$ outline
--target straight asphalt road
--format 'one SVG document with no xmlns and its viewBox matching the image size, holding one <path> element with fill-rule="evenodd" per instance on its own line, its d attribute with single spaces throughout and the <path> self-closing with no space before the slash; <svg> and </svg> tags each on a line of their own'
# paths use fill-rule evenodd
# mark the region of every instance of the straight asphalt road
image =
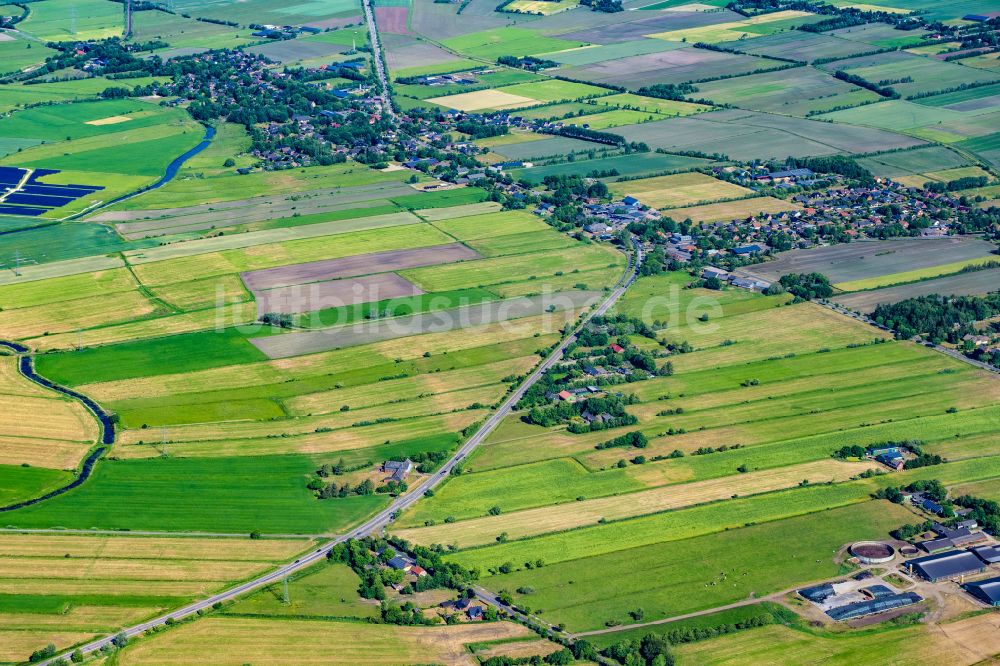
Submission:
<svg viewBox="0 0 1000 666">
<path fill-rule="evenodd" d="M 374 64 L 380 85 L 384 111 L 388 118 L 395 119 L 396 115 L 392 104 L 389 85 L 385 70 L 385 62 L 372 5 L 373 0 L 363 0 L 363 4 L 369 35 L 370 44 L 372 49 Z"/>
<path fill-rule="evenodd" d="M 85 654 L 93 653 L 112 643 L 117 635 L 135 637 L 150 629 L 183 619 L 199 612 L 211 609 L 215 604 L 230 601 L 246 593 L 283 579 L 324 559 L 335 546 L 348 540 L 382 532 L 399 513 L 421 499 L 427 491 L 440 484 L 463 459 L 484 441 L 511 411 L 524 394 L 548 369 L 561 360 L 566 348 L 575 340 L 578 333 L 592 318 L 605 314 L 621 297 L 637 277 L 643 258 L 641 246 L 633 239 L 634 252 L 629 255 L 629 264 L 622 278 L 601 304 L 589 312 L 563 340 L 482 425 L 437 472 L 403 495 L 397 498 L 383 510 L 358 527 L 329 541 L 292 562 L 254 579 L 207 598 L 142 623 L 123 629 L 119 634 L 106 636 L 76 648 Z M 60 659 L 69 660 L 69 651 L 36 663 L 41 666 L 50 666 Z"/>
</svg>

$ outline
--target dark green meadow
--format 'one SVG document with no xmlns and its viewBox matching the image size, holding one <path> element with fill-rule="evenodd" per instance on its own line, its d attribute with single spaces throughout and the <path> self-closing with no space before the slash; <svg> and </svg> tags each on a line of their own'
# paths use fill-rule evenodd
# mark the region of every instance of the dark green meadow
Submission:
<svg viewBox="0 0 1000 666">
<path fill-rule="evenodd" d="M 220 331 L 211 330 L 70 351 L 49 353 L 38 357 L 37 366 L 40 373 L 58 383 L 69 386 L 76 386 L 81 384 L 187 372 L 243 363 L 249 363 L 266 360 L 266 356 L 249 342 L 249 338 L 269 334 L 271 327 L 253 326 L 244 331 L 234 328 L 227 328 Z"/>
<path fill-rule="evenodd" d="M 71 478 L 71 474 L 65 471 L 46 468 L 9 465 L 0 465 L 0 505 L 10 504 L 27 497 L 37 496 L 67 483 Z"/>
<path fill-rule="evenodd" d="M 6 518 L 22 527 L 49 527 L 221 532 L 246 533 L 256 530 L 274 533 L 305 534 L 331 533 L 344 529 L 387 503 L 387 496 L 358 496 L 330 502 L 317 502 L 305 485 L 315 467 L 311 458 L 301 455 L 216 458 L 157 458 L 141 460 L 108 460 L 98 465 L 91 479 L 77 490 L 42 504 L 22 509 Z"/>
</svg>

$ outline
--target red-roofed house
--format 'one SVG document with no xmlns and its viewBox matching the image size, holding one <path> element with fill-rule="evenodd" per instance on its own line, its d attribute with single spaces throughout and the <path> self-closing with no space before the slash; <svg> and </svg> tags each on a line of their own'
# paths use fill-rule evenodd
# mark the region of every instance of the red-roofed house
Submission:
<svg viewBox="0 0 1000 666">
<path fill-rule="evenodd" d="M 619 345 L 615 343 L 610 344 L 610 349 L 615 353 L 620 353 L 624 352 L 624 348 Z"/>
<path fill-rule="evenodd" d="M 572 400 L 573 396 L 568 390 L 564 390 L 557 394 L 558 398 L 564 401 L 568 401 Z"/>
<path fill-rule="evenodd" d="M 415 575 L 419 577 L 426 576 L 428 575 L 426 570 L 419 566 L 415 565 L 410 569 L 409 573 Z"/>
</svg>

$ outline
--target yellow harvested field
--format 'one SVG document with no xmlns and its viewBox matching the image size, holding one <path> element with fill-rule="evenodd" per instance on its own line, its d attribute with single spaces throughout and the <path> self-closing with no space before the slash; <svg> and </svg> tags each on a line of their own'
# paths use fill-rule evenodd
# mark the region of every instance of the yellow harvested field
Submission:
<svg viewBox="0 0 1000 666">
<path fill-rule="evenodd" d="M 0 286 L 0 308 L 6 310 L 30 307 L 83 298 L 134 290 L 139 286 L 127 269 L 118 268 L 49 279 L 49 280 L 25 282 Z"/>
<path fill-rule="evenodd" d="M 831 460 L 813 462 L 684 484 L 663 486 L 644 491 L 525 510 L 433 526 L 399 530 L 394 533 L 405 539 L 422 544 L 442 543 L 455 544 L 463 548 L 495 542 L 496 534 L 506 532 L 512 539 L 592 525 L 603 519 L 613 520 L 654 513 L 712 501 L 724 500 L 736 495 L 758 494 L 796 486 L 805 478 L 819 482 L 845 480 L 875 465 L 871 463 L 849 463 Z"/>
<path fill-rule="evenodd" d="M 123 123 L 132 120 L 130 117 L 124 116 L 112 116 L 104 118 L 85 122 L 85 124 L 95 126 L 103 126 Z"/>
<path fill-rule="evenodd" d="M 645 205 L 654 208 L 675 208 L 705 202 L 742 197 L 753 195 L 753 191 L 735 184 L 719 180 L 711 176 L 696 172 L 691 172 L 634 180 L 611 184 L 610 188 L 612 192 L 620 196 L 632 196 Z"/>
<path fill-rule="evenodd" d="M 802 209 L 799 205 L 795 203 L 765 196 L 726 202 L 669 209 L 665 210 L 664 214 L 676 220 L 690 219 L 695 222 L 708 222 L 725 221 L 748 217 L 760 213 L 771 214 Z"/>
<path fill-rule="evenodd" d="M 93 557 L 113 557 L 128 558 L 218 560 L 258 562 L 285 561 L 309 547 L 310 539 L 261 539 L 182 537 L 145 537 L 90 535 L 53 535 L 0 533 L 0 557 L 62 557 L 68 553 L 75 559 Z"/>
<path fill-rule="evenodd" d="M 136 290 L 104 296 L 97 296 L 32 307 L 0 311 L 0 337 L 19 339 L 36 337 L 47 333 L 60 333 L 128 321 L 153 314 L 158 307 Z"/>
<path fill-rule="evenodd" d="M 56 469 L 74 469 L 99 436 L 98 421 L 79 403 L 42 388 L 24 378 L 16 369 L 18 361 L 15 357 L 0 357 L 0 399 L 4 403 L 0 414 L 0 464 L 17 465 L 25 464 Z"/>
<path fill-rule="evenodd" d="M 549 15 L 568 10 L 578 6 L 580 0 L 515 0 L 503 8 L 508 12 L 544 15 Z"/>
<path fill-rule="evenodd" d="M 760 666 L 776 663 L 774 655 L 780 655 L 780 663 L 811 664 L 906 664 L 910 666 L 966 666 L 996 664 L 995 656 L 1000 650 L 1000 616 L 990 613 L 948 622 L 915 625 L 875 635 L 862 633 L 816 634 L 778 625 L 755 629 L 738 636 L 732 635 L 686 644 L 675 649 L 680 664 L 710 664 L 714 666 Z M 905 659 L 894 658 L 905 653 Z M 962 607 L 972 610 L 972 605 Z"/>
<path fill-rule="evenodd" d="M 251 302 L 230 304 L 225 308 L 205 310 L 97 328 L 84 331 L 30 338 L 25 341 L 37 351 L 72 349 L 79 345 L 90 346 L 137 340 L 165 335 L 198 331 L 214 328 L 253 323 L 257 317 L 256 305 Z"/>
<path fill-rule="evenodd" d="M 14 275 L 13 271 L 0 273 L 0 285 L 19 284 L 111 269 L 124 267 L 124 263 L 120 256 L 115 255 L 111 256 L 101 255 L 35 265 L 24 266 L 19 270 L 20 275 Z"/>
<path fill-rule="evenodd" d="M 704 42 L 712 43 L 750 38 L 761 36 L 762 33 L 749 32 L 745 29 L 752 26 L 801 17 L 810 16 L 808 12 L 789 10 L 764 14 L 736 21 L 692 28 L 681 29 L 646 35 L 648 37 L 661 39 L 669 41 Z"/>
<path fill-rule="evenodd" d="M 27 464 L 36 467 L 66 470 L 75 469 L 94 442 L 80 442 L 11 436 L 0 434 L 0 464 L 15 465 Z"/>
<path fill-rule="evenodd" d="M 191 598 L 209 595 L 234 581 L 250 578 L 309 549 L 315 543 L 308 538 L 281 539 L 153 537 L 108 535 L 4 533 L 0 535 L 0 594 L 28 595 L 180 597 Z M 125 605 L 88 606 L 84 600 L 67 600 L 69 611 L 49 614 L 0 613 L 0 631 L 42 629 L 47 635 L 56 630 L 86 630 L 105 634 L 160 611 L 155 600 L 143 606 Z M 50 641 L 43 640 L 32 646 L 29 653 Z"/>
<path fill-rule="evenodd" d="M 893 13 L 898 14 L 909 14 L 913 10 L 889 6 L 865 3 L 851 3 L 849 4 L 839 5 L 842 7 L 848 7 L 864 11 Z"/>
<path fill-rule="evenodd" d="M 504 643 L 476 652 L 477 657 L 486 658 L 500 656 L 515 658 L 538 656 L 544 656 L 563 649 L 561 645 L 545 639 L 539 639 Z"/>
<path fill-rule="evenodd" d="M 53 631 L 49 630 L 35 631 L 7 630 L 0 628 L 0 662 L 18 663 L 27 661 L 31 653 L 51 643 L 59 649 L 69 647 L 96 637 L 95 632 Z"/>
<path fill-rule="evenodd" d="M 61 580 L 85 580 L 104 579 L 110 586 L 115 579 L 123 578 L 134 581 L 212 581 L 220 583 L 226 581 L 243 579 L 264 567 L 258 562 L 235 562 L 211 560 L 116 559 L 103 556 L 91 558 L 42 558 L 0 557 L 0 580 L 26 576 L 27 571 L 32 576 L 50 581 Z"/>
<path fill-rule="evenodd" d="M 18 360 L 14 357 L 0 357 L 0 395 L 48 397 L 53 395 L 50 391 L 26 379 L 18 370 Z"/>
<path fill-rule="evenodd" d="M 418 432 L 428 434 L 440 431 L 440 416 L 455 411 L 462 411 L 476 403 L 487 405 L 495 402 L 503 395 L 505 388 L 498 384 L 454 391 L 389 405 L 380 405 L 370 408 L 340 412 L 339 408 L 328 414 L 292 419 L 281 430 L 289 446 L 308 442 L 310 447 L 314 446 L 315 437 L 309 437 L 318 429 L 331 429 L 323 434 L 324 446 L 332 446 L 331 442 L 346 439 L 360 446 L 374 446 L 387 440 L 405 439 Z M 170 444 L 171 452 L 194 456 L 196 451 L 202 451 L 201 455 L 222 455 L 219 451 L 231 451 L 233 446 L 256 448 L 275 444 L 267 441 L 267 436 L 275 433 L 274 423 L 247 421 L 231 421 L 176 427 L 171 429 Z M 151 457 L 160 454 L 159 440 L 149 441 L 149 435 L 140 430 L 130 432 L 119 444 L 117 455 L 121 458 Z M 374 423 L 369 426 L 352 428 L 352 424 L 364 421 L 373 422 L 380 418 L 405 419 L 386 423 Z M 208 442 L 222 440 L 259 440 L 260 441 L 227 442 L 217 446 L 207 446 Z M 203 442 L 204 446 L 176 446 L 183 442 Z"/>
<path fill-rule="evenodd" d="M 935 654 L 953 655 L 955 663 L 970 664 L 991 662 L 1000 652 L 1000 617 L 995 614 L 985 614 L 949 623 L 940 624 L 929 628 L 939 649 L 934 651 Z"/>
<path fill-rule="evenodd" d="M 74 401 L 60 398 L 54 393 L 49 397 L 32 397 L 11 395 L 4 389 L 3 394 L 3 409 L 0 413 L 0 432 L 3 436 L 58 440 L 67 440 L 91 443 L 96 439 L 99 432 L 96 420 L 83 406 Z"/>
<path fill-rule="evenodd" d="M 530 631 L 520 625 L 504 622 L 426 627 L 411 627 L 369 624 L 308 621 L 288 619 L 279 622 L 263 619 L 209 617 L 135 644 L 122 652 L 118 658 L 118 666 L 190 666 L 240 666 L 246 663 L 297 666 L 398 666 L 402 664 L 427 663 L 472 666 L 478 663 L 465 646 L 472 643 L 499 641 L 531 636 Z M 239 646 L 233 650 L 219 650 L 220 645 Z"/>
<path fill-rule="evenodd" d="M 514 129 L 507 134 L 494 137 L 487 137 L 471 141 L 479 147 L 492 148 L 500 146 L 529 142 L 548 138 L 546 135 L 530 131 Z"/>
<path fill-rule="evenodd" d="M 87 578 L 71 579 L 25 578 L 20 576 L 15 578 L 0 578 L 0 594 L 24 595 L 28 594 L 61 595 L 141 596 L 176 596 L 191 597 L 208 595 L 223 586 L 220 581 L 162 580 L 91 579 Z"/>
<path fill-rule="evenodd" d="M 388 439 L 398 441 L 405 438 L 414 438 L 459 431 L 484 416 L 488 412 L 477 409 L 355 428 L 344 428 L 330 432 L 310 433 L 294 437 L 262 437 L 250 439 L 209 439 L 193 441 L 174 441 L 172 434 L 170 449 L 171 455 L 204 457 L 223 456 L 278 455 L 294 452 L 310 454 L 332 453 L 376 446 Z M 120 457 L 151 457 L 160 455 L 159 450 L 150 444 L 143 446 L 128 447 L 119 451 Z M 218 427 L 218 435 L 231 424 L 225 423 L 206 425 L 207 436 L 216 436 L 209 428 Z"/>
<path fill-rule="evenodd" d="M 437 208 L 417 210 L 413 212 L 423 219 L 431 222 L 482 214 L 495 213 L 501 211 L 502 206 L 499 202 L 486 201 L 484 202 L 449 207 L 447 208 Z"/>
<path fill-rule="evenodd" d="M 484 90 L 432 98 L 425 101 L 461 111 L 474 111 L 484 109 L 496 109 L 517 108 L 541 103 L 541 101 L 495 89 Z"/>
<path fill-rule="evenodd" d="M 140 621 L 156 612 L 157 607 L 91 606 L 73 606 L 67 611 L 53 615 L 30 613 L 0 613 L 0 631 L 10 629 L 23 630 L 33 628 L 53 627 L 74 631 L 102 631 L 107 632 L 109 628 L 118 628 L 126 624 Z M 45 645 L 44 639 L 40 644 Z"/>
<path fill-rule="evenodd" d="M 422 397 L 443 397 L 449 392 L 487 385 L 496 385 L 503 377 L 513 374 L 521 374 L 538 362 L 538 357 L 532 356 L 489 364 L 369 384 L 298 396 L 284 402 L 293 415 L 319 414 L 339 410 L 342 405 L 349 405 L 351 409 L 401 400 L 412 400 Z M 354 415 L 353 420 L 360 420 Z"/>
<path fill-rule="evenodd" d="M 428 351 L 435 355 L 533 337 L 536 332 L 540 332 L 539 346 L 546 344 L 544 335 L 552 334 L 563 322 L 562 318 L 548 314 L 463 329 L 461 335 L 448 332 L 419 335 L 419 345 L 415 345 L 413 337 L 400 338 L 344 350 L 320 353 L 272 361 L 232 366 L 196 372 L 85 385 L 78 390 L 100 401 L 122 400 L 139 395 L 151 397 L 236 388 L 259 384 L 283 382 L 292 379 L 329 374 L 331 366 L 343 371 L 389 362 L 396 357 L 406 360 L 418 358 Z"/>
</svg>

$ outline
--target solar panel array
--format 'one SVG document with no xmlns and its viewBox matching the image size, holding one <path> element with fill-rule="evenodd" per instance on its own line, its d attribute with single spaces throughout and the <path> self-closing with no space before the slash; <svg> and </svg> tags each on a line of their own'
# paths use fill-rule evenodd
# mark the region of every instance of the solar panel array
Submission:
<svg viewBox="0 0 1000 666">
<path fill-rule="evenodd" d="M 80 185 L 75 184 L 59 185 L 39 182 L 41 178 L 59 173 L 59 170 L 35 169 L 21 188 L 12 193 L 24 179 L 27 173 L 26 169 L 15 167 L 0 166 L 0 206 L 0 214 L 9 215 L 38 216 L 71 203 L 80 198 L 91 195 L 95 192 L 104 189 L 102 186 Z"/>
</svg>

